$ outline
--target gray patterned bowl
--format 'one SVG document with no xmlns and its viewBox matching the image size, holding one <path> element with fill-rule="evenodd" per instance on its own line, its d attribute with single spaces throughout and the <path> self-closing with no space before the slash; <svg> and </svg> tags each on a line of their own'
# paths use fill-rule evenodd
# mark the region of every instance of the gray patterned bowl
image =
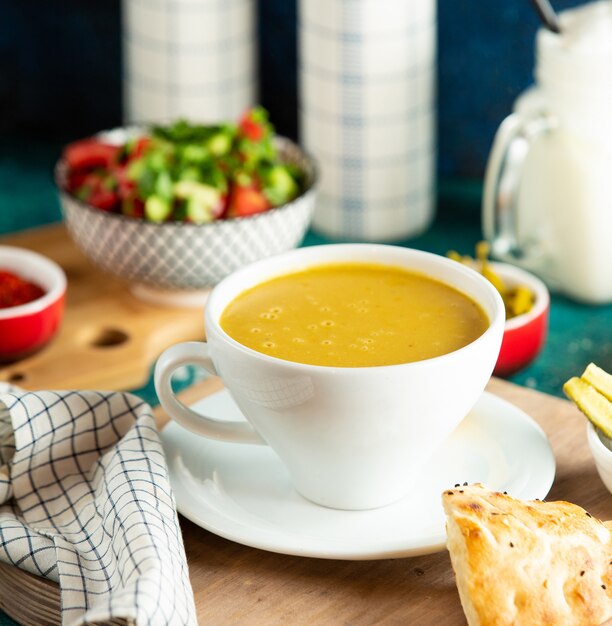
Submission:
<svg viewBox="0 0 612 626">
<path fill-rule="evenodd" d="M 155 223 L 99 210 L 79 200 L 65 190 L 66 164 L 61 159 L 56 165 L 55 178 L 65 222 L 72 238 L 78 247 L 93 264 L 123 280 L 129 282 L 135 295 L 153 302 L 189 305 L 201 304 L 203 294 L 223 278 L 237 269 L 254 261 L 286 251 L 299 245 L 311 221 L 316 195 L 316 168 L 313 159 L 288 139 L 279 136 L 276 140 L 282 161 L 297 164 L 306 174 L 306 189 L 298 198 L 286 204 L 252 216 L 219 220 L 200 225 L 178 222 Z M 122 143 L 134 133 L 134 129 L 117 129 L 100 135 L 108 142 Z"/>
</svg>

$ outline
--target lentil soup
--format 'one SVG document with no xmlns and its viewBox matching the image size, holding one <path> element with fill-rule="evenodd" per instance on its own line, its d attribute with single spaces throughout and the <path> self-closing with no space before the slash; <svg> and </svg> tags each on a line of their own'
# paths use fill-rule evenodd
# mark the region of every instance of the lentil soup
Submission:
<svg viewBox="0 0 612 626">
<path fill-rule="evenodd" d="M 475 301 L 452 287 L 425 275 L 397 267 L 365 263 L 331 263 L 319 265 L 271 279 L 241 293 L 223 311 L 220 323 L 226 333 L 240 343 L 256 351 L 285 360 L 308 364 L 341 367 L 358 367 L 381 366 L 412 362 L 439 356 L 456 350 L 470 343 L 483 334 L 489 325 L 486 314 Z"/>
</svg>

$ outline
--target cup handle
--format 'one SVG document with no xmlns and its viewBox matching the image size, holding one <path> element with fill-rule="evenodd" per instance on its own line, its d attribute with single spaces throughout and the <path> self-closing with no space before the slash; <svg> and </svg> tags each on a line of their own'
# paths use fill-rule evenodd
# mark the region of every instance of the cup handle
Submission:
<svg viewBox="0 0 612 626">
<path fill-rule="evenodd" d="M 183 427 L 199 435 L 209 438 L 223 441 L 241 443 L 262 444 L 266 443 L 250 424 L 243 422 L 225 422 L 213 419 L 197 413 L 179 401 L 172 390 L 171 383 L 172 374 L 180 367 L 191 364 L 200 365 L 210 373 L 214 375 L 218 374 L 209 353 L 208 344 L 199 342 L 184 342 L 173 346 L 164 351 L 156 363 L 154 378 L 156 391 L 161 404 L 170 417 L 177 421 Z"/>
<path fill-rule="evenodd" d="M 515 113 L 507 117 L 500 126 L 495 137 L 485 173 L 483 200 L 483 230 L 485 238 L 490 242 L 493 255 L 497 258 L 517 263 L 529 256 L 529 248 L 519 242 L 518 233 L 518 217 L 517 210 L 518 192 L 526 158 L 532 145 L 538 138 L 557 127 L 556 118 L 541 112 L 525 116 Z"/>
</svg>

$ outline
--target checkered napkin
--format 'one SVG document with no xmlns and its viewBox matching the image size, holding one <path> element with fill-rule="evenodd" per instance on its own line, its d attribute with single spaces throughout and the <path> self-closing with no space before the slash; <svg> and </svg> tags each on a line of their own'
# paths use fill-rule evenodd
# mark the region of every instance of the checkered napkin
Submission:
<svg viewBox="0 0 612 626">
<path fill-rule="evenodd" d="M 131 394 L 108 392 L 27 392 L 0 384 L 0 560 L 60 583 L 63 625 L 100 624 L 118 620 L 133 625 L 191 625 L 197 623 L 183 545 L 162 449 L 149 406 Z"/>
</svg>

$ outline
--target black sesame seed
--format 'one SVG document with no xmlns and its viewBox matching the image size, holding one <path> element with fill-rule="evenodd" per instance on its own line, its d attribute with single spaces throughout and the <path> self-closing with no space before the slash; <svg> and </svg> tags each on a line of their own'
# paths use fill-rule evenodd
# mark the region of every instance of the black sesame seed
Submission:
<svg viewBox="0 0 612 626">
<path fill-rule="evenodd" d="M 584 576 L 585 572 L 584 570 L 580 572 L 580 576 Z"/>
<path fill-rule="evenodd" d="M 461 485 L 458 483 L 453 486 L 456 488 L 460 486 Z"/>
<path fill-rule="evenodd" d="M 464 490 L 459 490 L 459 493 L 462 493 L 460 494 L 464 493 Z"/>
<path fill-rule="evenodd" d="M 510 542 L 509 544 L 512 549 L 514 546 L 513 542 Z"/>
<path fill-rule="evenodd" d="M 604 584 L 601 585 L 602 589 L 606 590 L 604 589 L 606 589 L 606 585 Z"/>
<path fill-rule="evenodd" d="M 590 519 L 592 516 L 590 513 L 586 512 L 586 514 Z"/>
<path fill-rule="evenodd" d="M 464 486 L 468 486 L 468 482 L 464 482 L 463 485 Z"/>
<path fill-rule="evenodd" d="M 453 495 L 454 492 L 449 490 L 449 491 L 446 492 L 447 495 Z"/>
</svg>

